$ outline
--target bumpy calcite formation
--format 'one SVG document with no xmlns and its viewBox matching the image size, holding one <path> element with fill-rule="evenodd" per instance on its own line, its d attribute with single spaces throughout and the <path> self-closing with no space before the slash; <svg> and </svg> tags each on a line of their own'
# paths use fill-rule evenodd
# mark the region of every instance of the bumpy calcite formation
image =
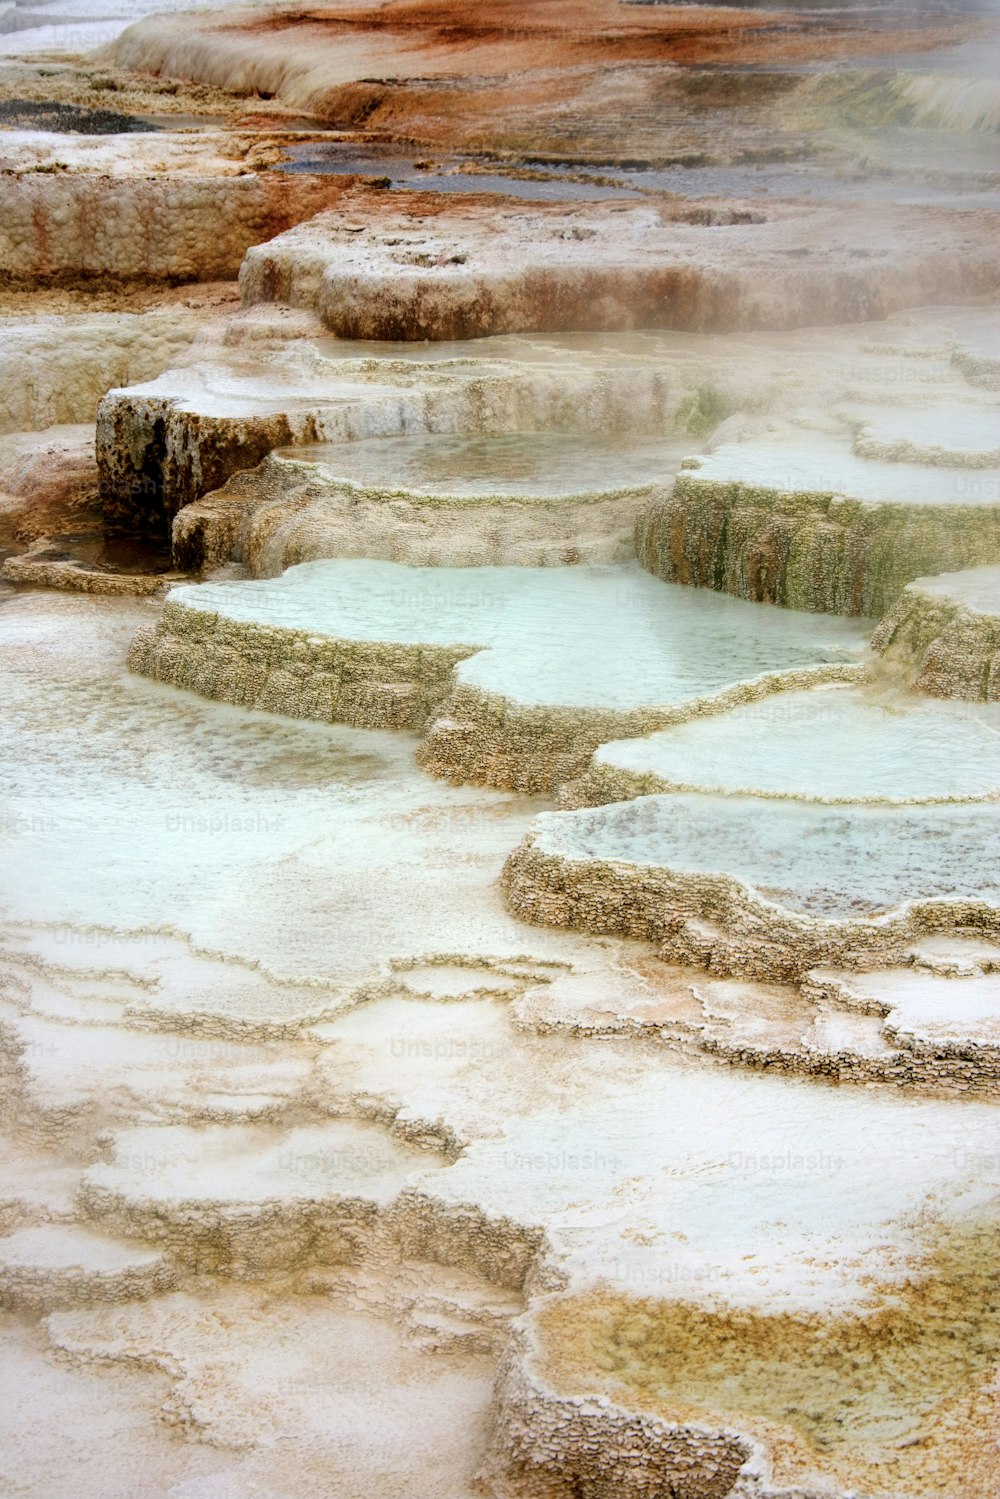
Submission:
<svg viewBox="0 0 1000 1499">
<path fill-rule="evenodd" d="M 178 558 L 186 566 L 202 566 L 229 553 L 237 515 L 246 507 L 245 482 L 216 494 L 231 476 L 255 466 L 274 448 L 427 432 L 474 435 L 546 431 L 642 439 L 704 429 L 699 402 L 707 374 L 697 367 L 684 378 L 643 348 L 579 354 L 574 348 L 498 350 L 478 360 L 463 350 L 438 364 L 394 357 L 390 350 L 352 358 L 349 344 L 317 343 L 322 330 L 314 318 L 269 307 L 208 329 L 189 360 L 153 383 L 108 392 L 98 411 L 97 455 L 109 523 L 118 528 L 162 533 L 182 506 L 198 503 L 177 529 Z M 742 382 L 748 391 L 760 386 L 755 376 Z M 719 400 L 727 409 L 734 399 L 727 391 Z"/>
<path fill-rule="evenodd" d="M 168 600 L 157 626 L 138 631 L 127 656 L 130 670 L 212 698 L 250 708 L 372 729 L 419 729 L 448 692 L 455 663 L 476 651 L 476 646 L 435 647 L 325 638 L 221 617 Z"/>
<path fill-rule="evenodd" d="M 34 1312 L 93 1301 L 130 1302 L 171 1290 L 176 1280 L 175 1268 L 161 1252 L 150 1247 L 125 1243 L 70 1224 L 49 1224 L 24 1228 L 0 1241 L 0 1305 Z"/>
<path fill-rule="evenodd" d="M 958 405 L 944 402 L 922 408 L 868 411 L 858 416 L 852 451 L 859 456 L 884 462 L 918 463 L 933 466 L 996 470 L 1000 465 L 1000 413 L 994 403 Z M 951 355 L 954 362 L 958 350 Z"/>
<path fill-rule="evenodd" d="M 234 476 L 224 488 L 181 510 L 173 525 L 173 552 L 181 566 L 208 568 L 229 560 L 241 561 L 255 577 L 275 576 L 289 566 L 322 558 L 365 557 L 421 566 L 551 566 L 624 560 L 630 556 L 636 516 L 663 487 L 681 456 L 663 445 L 656 459 L 632 448 L 622 450 L 613 467 L 598 449 L 607 472 L 588 473 L 585 462 L 593 445 L 581 438 L 533 440 L 549 472 L 503 482 L 503 459 L 517 449 L 531 449 L 533 439 L 515 436 L 508 443 L 439 439 L 365 444 L 362 451 L 373 454 L 379 477 L 351 478 L 357 446 L 321 449 L 270 455 L 255 471 Z M 429 481 L 439 463 L 442 475 L 426 489 L 407 482 L 404 464 L 416 446 Z M 476 465 L 463 480 L 461 467 L 463 453 Z"/>
<path fill-rule="evenodd" d="M 106 393 L 97 412 L 96 450 L 107 530 L 142 534 L 162 542 L 169 539 L 171 519 L 181 505 L 221 486 L 235 470 L 255 466 L 271 449 L 288 444 L 350 439 L 399 428 L 406 420 L 395 392 L 371 389 L 364 379 L 348 384 L 307 355 L 297 383 L 281 365 L 282 354 L 317 331 L 315 321 L 284 309 L 272 311 L 266 317 L 209 323 L 185 360 L 156 381 Z M 217 354 L 217 363 L 205 360 L 205 347 Z M 227 351 L 222 369 L 218 361 L 220 346 Z"/>
<path fill-rule="evenodd" d="M 48 557 L 43 553 L 29 553 L 8 558 L 0 566 L 0 577 L 8 582 L 36 587 L 53 588 L 106 597 L 132 596 L 137 597 L 156 595 L 181 581 L 183 575 L 110 571 L 72 561 Z"/>
<path fill-rule="evenodd" d="M 861 666 L 833 663 L 778 671 L 676 704 L 638 707 L 628 710 L 529 704 L 497 692 L 490 692 L 457 680 L 425 728 L 425 737 L 416 758 L 428 772 L 457 782 L 531 791 L 552 791 L 579 775 L 598 746 L 613 736 L 643 736 L 667 725 L 685 722 L 800 687 L 852 680 L 864 671 Z"/>
<path fill-rule="evenodd" d="M 77 1210 L 87 1229 L 112 1242 L 139 1240 L 161 1272 L 160 1288 L 183 1275 L 217 1274 L 244 1281 L 262 1281 L 275 1274 L 353 1265 L 382 1266 L 401 1260 L 439 1262 L 474 1275 L 505 1292 L 520 1292 L 543 1247 L 543 1237 L 534 1226 L 487 1213 L 477 1204 L 458 1206 L 439 1199 L 431 1184 L 447 1162 L 435 1133 L 424 1120 L 420 1139 L 407 1143 L 405 1132 L 355 1116 L 298 1129 L 259 1124 L 122 1130 L 114 1137 L 111 1162 L 88 1167 L 81 1180 Z M 232 1171 L 233 1151 L 241 1156 L 241 1170 Z"/>
<path fill-rule="evenodd" d="M 344 557 L 378 558 L 412 565 L 458 567 L 504 565 L 537 566 L 608 562 L 629 557 L 636 513 L 648 499 L 650 487 L 553 501 L 515 496 L 488 502 L 465 498 L 420 497 L 402 492 L 364 490 L 325 477 L 306 461 L 271 455 L 251 474 L 236 474 L 226 486 L 178 512 L 172 531 L 174 556 L 182 567 L 207 569 L 230 560 L 242 561 L 255 577 L 275 576 L 285 567 L 321 558 Z"/>
<path fill-rule="evenodd" d="M 937 1041 L 922 1045 L 910 1043 L 894 1049 L 888 1043 L 878 1055 L 871 1055 L 862 1047 L 856 1049 L 848 1042 L 838 1047 L 798 1046 L 776 1037 L 770 1045 L 765 1038 L 705 1037 L 698 1042 L 708 1054 L 738 1067 L 764 1070 L 777 1074 L 858 1085 L 883 1084 L 910 1091 L 918 1089 L 941 1095 L 975 1096 L 996 1100 L 1000 1093 L 1000 1048 L 977 1042 L 975 1038 L 947 1045 Z"/>
<path fill-rule="evenodd" d="M 104 515 L 109 532 L 137 533 L 162 542 L 169 538 L 171 518 L 184 499 L 219 487 L 235 469 L 257 464 L 271 449 L 292 442 L 298 434 L 314 442 L 321 435 L 308 419 L 297 433 L 284 412 L 202 419 L 196 414 L 177 415 L 175 398 L 131 394 L 125 402 L 112 395 L 101 402 L 97 425 L 97 455 L 104 496 Z"/>
<path fill-rule="evenodd" d="M 968 567 L 1000 558 L 1000 504 L 992 481 L 968 479 L 966 504 L 947 499 L 939 505 L 891 500 L 880 503 L 836 493 L 836 487 L 807 489 L 779 488 L 762 481 L 713 479 L 694 468 L 680 472 L 670 497 L 640 517 L 635 545 L 642 564 L 667 581 L 718 589 L 743 598 L 779 603 L 785 607 L 878 617 L 888 612 L 908 582 L 934 568 Z"/>
<path fill-rule="evenodd" d="M 599 743 L 611 738 L 645 733 L 704 712 L 715 712 L 772 692 L 822 681 L 851 679 L 861 668 L 836 664 L 771 673 L 766 678 L 678 705 L 615 710 L 534 705 L 454 681 L 455 664 L 478 653 L 479 646 L 438 646 L 327 639 L 208 614 L 168 601 L 157 625 L 138 631 L 128 656 L 129 670 L 223 701 L 277 713 L 364 728 L 427 730 L 418 758 L 425 770 L 455 781 L 509 789 L 544 790 L 581 771 Z"/>
<path fill-rule="evenodd" d="M 239 561 L 243 552 L 243 534 L 255 504 L 280 497 L 286 485 L 271 479 L 275 460 L 269 455 L 257 468 L 232 474 L 219 489 L 211 490 L 200 499 L 182 505 L 173 518 L 171 525 L 171 551 L 179 566 L 195 573 L 212 570 L 231 561 Z"/>
<path fill-rule="evenodd" d="M 935 972 L 921 963 L 918 949 L 913 966 L 858 975 L 822 969 L 810 973 L 804 988 L 809 997 L 856 1014 L 874 1015 L 880 1018 L 886 1043 L 896 1051 L 887 1067 L 884 1059 L 869 1059 L 873 1076 L 877 1075 L 879 1060 L 892 1080 L 947 1085 L 957 1083 L 966 1090 L 996 1093 L 1000 1078 L 1000 978 L 990 957 L 972 971 L 959 974 Z"/>
<path fill-rule="evenodd" d="M 360 345 L 328 338 L 314 315 L 267 303 L 208 326 L 191 352 L 155 382 L 109 392 L 100 408 L 97 457 L 113 523 L 162 529 L 181 506 L 198 504 L 177 537 L 188 567 L 218 553 L 207 532 L 218 522 L 221 546 L 227 546 L 240 489 L 207 496 L 233 474 L 251 468 L 274 446 L 420 433 L 490 434 L 549 431 L 615 440 L 689 438 L 688 457 L 720 421 L 736 412 L 793 412 L 805 403 L 846 409 L 840 431 L 846 444 L 858 402 L 864 411 L 885 403 L 887 376 L 908 420 L 924 421 L 929 384 L 963 419 L 982 417 L 982 403 L 947 357 L 975 331 L 961 307 L 902 316 L 880 330 L 875 344 L 868 329 L 761 335 L 694 337 L 661 332 L 496 338 L 478 343 Z M 988 476 L 962 476 L 978 490 Z"/>
<path fill-rule="evenodd" d="M 98 313 L 36 318 L 7 317 L 0 320 L 6 358 L 0 364 L 0 433 L 43 429 L 54 425 L 92 422 L 109 384 L 120 385 L 156 378 L 193 341 L 206 315 L 180 305 L 137 314 Z"/>
<path fill-rule="evenodd" d="M 99 476 L 94 462 L 92 425 L 54 426 L 40 432 L 19 432 L 0 437 L 0 547 L 13 548 L 28 546 L 53 533 L 73 533 L 99 526 L 100 502 Z"/>
<path fill-rule="evenodd" d="M 942 1095 L 975 1096 L 996 1100 L 1000 1094 L 1000 1049 L 973 1029 L 958 1037 L 959 1025 L 947 1041 L 939 1036 L 925 1042 L 895 1030 L 888 1022 L 882 1027 L 882 1044 L 869 1035 L 850 1036 L 850 1026 L 841 1022 L 832 1005 L 820 1008 L 822 1023 L 817 1036 L 798 1042 L 779 1035 L 768 1038 L 762 1026 L 753 1037 L 720 1026 L 717 1033 L 703 1035 L 698 1042 L 705 1052 L 734 1066 L 855 1085 L 883 1084 L 909 1091 L 918 1090 Z M 830 998 L 822 970 L 813 970 L 803 985 L 804 991 Z M 921 982 L 906 968 L 891 971 L 915 988 Z"/>
<path fill-rule="evenodd" d="M 719 977 L 652 958 L 640 963 L 634 978 L 611 991 L 588 975 L 564 974 L 514 1000 L 517 1023 L 545 1034 L 641 1039 L 686 1055 L 696 1051 L 735 1067 L 757 1069 L 860 1085 L 879 1082 L 903 1089 L 997 1097 L 1000 1090 L 1000 985 L 997 978 L 1000 944 L 963 935 L 925 938 L 908 948 L 899 966 L 860 974 L 829 968 L 811 969 L 800 982 L 783 983 Z"/>
<path fill-rule="evenodd" d="M 406 1177 L 420 1167 L 430 1173 L 440 1160 L 397 1141 L 379 1126 L 351 1120 L 279 1135 L 269 1126 L 226 1127 L 125 1132 L 116 1139 L 116 1155 L 109 1164 L 92 1166 L 83 1177 L 80 1198 L 83 1215 L 105 1230 L 165 1245 L 180 1262 L 191 1269 L 253 1280 L 312 1258 L 320 1265 L 335 1265 L 359 1259 L 372 1236 L 381 1211 L 396 1197 Z M 235 1147 L 245 1159 L 242 1176 L 233 1174 L 228 1155 Z M 158 1181 L 150 1182 L 147 1161 L 155 1151 Z"/>
<path fill-rule="evenodd" d="M 902 592 L 895 607 L 878 626 L 871 643 L 894 669 L 903 673 L 917 689 L 937 697 L 978 701 L 1000 701 L 1000 567 L 993 566 L 934 577 L 919 577 Z"/>
<path fill-rule="evenodd" d="M 870 1303 L 844 1315 L 724 1306 L 705 1292 L 697 1299 L 681 1290 L 645 1295 L 641 1288 L 602 1283 L 576 1295 L 539 1299 L 518 1327 L 517 1364 L 504 1370 L 492 1449 L 501 1495 L 559 1496 L 601 1491 L 609 1471 L 622 1492 L 646 1499 L 669 1493 L 701 1499 L 812 1499 L 826 1493 L 988 1494 L 995 1477 L 995 1459 L 977 1435 L 992 1424 L 985 1386 L 993 1349 L 972 1358 L 977 1372 L 966 1388 L 968 1418 L 945 1418 L 951 1442 L 921 1442 L 917 1454 L 904 1451 L 916 1427 L 896 1399 L 886 1409 L 885 1382 L 902 1369 L 922 1371 L 911 1381 L 906 1404 L 922 1384 L 929 1402 L 942 1362 L 949 1363 L 950 1323 L 960 1308 L 993 1324 L 994 1278 L 981 1259 L 987 1235 L 973 1223 L 966 1234 L 943 1235 L 934 1264 L 889 1304 Z M 803 1376 L 813 1380 L 821 1369 L 833 1399 L 830 1406 L 802 1405 Z M 873 1454 L 890 1421 L 896 1437 Z"/>
<path fill-rule="evenodd" d="M 503 1361 L 497 1387 L 490 1446 L 482 1474 L 491 1492 L 505 1499 L 560 1499 L 574 1493 L 620 1492 L 632 1499 L 657 1499 L 664 1494 L 681 1493 L 685 1499 L 717 1499 L 738 1494 L 741 1471 L 761 1468 L 757 1444 L 740 1432 L 701 1418 L 671 1421 L 616 1405 L 604 1395 L 566 1394 L 553 1388 L 540 1366 L 537 1326 L 533 1318 L 527 1327 L 520 1327 Z M 753 1491 L 764 1498 L 775 1491 L 755 1485 Z"/>
<path fill-rule="evenodd" d="M 722 973 L 761 979 L 793 980 L 815 966 L 869 967 L 904 959 L 907 946 L 923 933 L 964 929 L 1000 931 L 1000 889 L 985 860 L 1000 817 L 996 804 L 918 809 L 836 809 L 800 807 L 778 820 L 771 802 L 682 795 L 647 797 L 592 810 L 545 814 L 504 864 L 503 881 L 511 909 L 525 920 L 659 941 L 664 956 Z"/>
<path fill-rule="evenodd" d="M 637 328 L 671 328 L 698 331 L 796 327 L 883 318 L 900 308 L 946 296 L 957 301 L 994 290 L 998 277 L 986 222 L 981 248 L 970 249 L 966 235 L 950 215 L 894 209 L 875 215 L 849 207 L 770 206 L 767 214 L 714 207 L 698 211 L 622 204 L 496 208 L 486 224 L 476 200 L 441 202 L 415 195 L 414 201 L 373 225 L 323 213 L 248 252 L 239 276 L 245 303 L 278 302 L 315 309 L 328 327 L 343 339 L 465 339 L 515 331 L 582 331 Z M 814 268 L 810 256 L 819 244 L 825 252 Z M 888 237 L 895 247 L 891 263 L 884 259 Z"/>
<path fill-rule="evenodd" d="M 960 369 L 971 383 L 992 391 L 1000 391 L 1000 359 L 995 352 L 995 341 L 989 336 L 990 330 L 984 330 L 988 336 L 980 340 L 973 338 L 968 346 L 956 350 L 952 357 L 956 367 Z"/>
</svg>

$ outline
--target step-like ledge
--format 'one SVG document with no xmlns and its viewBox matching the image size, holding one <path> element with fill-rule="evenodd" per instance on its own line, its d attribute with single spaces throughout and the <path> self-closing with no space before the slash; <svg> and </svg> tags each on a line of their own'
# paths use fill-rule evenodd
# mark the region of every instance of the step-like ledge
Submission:
<svg viewBox="0 0 1000 1499">
<path fill-rule="evenodd" d="M 432 719 L 421 757 L 426 768 L 447 778 L 509 789 L 541 790 L 583 770 L 597 745 L 794 686 L 857 675 L 866 632 L 861 624 L 766 608 L 662 584 L 631 567 L 429 569 L 359 559 L 305 563 L 272 580 L 183 586 L 171 592 L 156 626 L 139 632 L 129 654 L 129 668 L 141 674 L 236 705 L 367 728 L 420 730 Z"/>
<path fill-rule="evenodd" d="M 640 737 L 601 744 L 583 776 L 562 790 L 561 805 L 567 808 L 616 802 L 663 792 L 692 791 L 831 804 L 957 803 L 1000 798 L 1000 707 L 936 702 L 879 683 L 832 685 L 786 693 Z"/>
<path fill-rule="evenodd" d="M 936 697 L 988 702 L 1000 702 L 1000 566 L 985 566 L 961 572 L 918 578 L 903 592 L 891 613 L 880 624 L 871 643 L 895 667 L 902 670 L 917 689 Z"/>
<path fill-rule="evenodd" d="M 557 566 L 625 560 L 633 555 L 633 532 L 639 513 L 664 491 L 689 447 L 689 439 L 623 443 L 578 435 L 539 432 L 498 435 L 425 434 L 290 448 L 271 454 L 254 471 L 234 475 L 224 487 L 180 511 L 173 525 L 174 554 L 192 566 L 212 566 L 236 556 L 257 577 L 272 577 L 298 562 L 358 556 L 421 566 Z"/>
<path fill-rule="evenodd" d="M 651 506 L 637 526 L 637 553 L 645 568 L 667 581 L 713 588 L 743 598 L 832 613 L 881 617 L 893 606 L 906 584 L 926 573 L 1000 562 L 1000 473 L 994 468 L 969 469 L 874 461 L 855 454 L 846 439 L 800 432 L 725 444 L 680 471 L 671 496 Z"/>
<path fill-rule="evenodd" d="M 791 980 L 822 964 L 863 969 L 903 960 L 907 945 L 923 933 L 957 928 L 1000 931 L 1000 878 L 992 868 L 991 851 L 1000 833 L 1000 807 L 995 802 L 933 807 L 821 807 L 743 798 L 678 793 L 575 811 L 543 814 L 504 866 L 503 883 L 511 910 L 534 923 L 654 940 L 671 959 L 700 962 L 714 971 L 764 979 Z"/>
</svg>

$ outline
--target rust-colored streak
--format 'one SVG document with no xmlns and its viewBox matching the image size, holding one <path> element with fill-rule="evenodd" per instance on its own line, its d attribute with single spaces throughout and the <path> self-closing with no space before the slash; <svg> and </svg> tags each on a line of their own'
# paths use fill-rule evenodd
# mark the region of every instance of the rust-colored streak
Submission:
<svg viewBox="0 0 1000 1499">
<path fill-rule="evenodd" d="M 514 0 L 491 7 L 483 15 L 454 0 L 412 0 L 373 11 L 349 11 L 319 7 L 265 14 L 246 13 L 218 29 L 247 36 L 286 35 L 291 39 L 332 47 L 348 32 L 354 39 L 371 34 L 373 67 L 390 77 L 393 60 L 391 37 L 396 39 L 401 54 L 438 54 L 455 59 L 466 53 L 471 65 L 478 54 L 496 54 L 490 70 L 535 70 L 579 65 L 663 61 L 686 65 L 715 63 L 752 64 L 831 59 L 872 51 L 870 16 L 859 22 L 847 17 L 774 11 L 743 13 L 715 7 L 624 7 L 615 0 L 592 0 L 582 5 L 562 0 L 548 0 L 529 8 Z M 989 23 L 932 13 L 899 17 L 879 35 L 879 50 L 895 52 L 942 47 L 971 39 Z"/>
</svg>

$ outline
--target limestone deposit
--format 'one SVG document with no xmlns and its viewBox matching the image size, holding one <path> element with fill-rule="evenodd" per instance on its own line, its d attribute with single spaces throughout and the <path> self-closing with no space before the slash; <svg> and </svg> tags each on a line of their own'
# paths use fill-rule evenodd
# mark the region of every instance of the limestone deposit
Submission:
<svg viewBox="0 0 1000 1499">
<path fill-rule="evenodd" d="M 904 590 L 893 611 L 880 623 L 872 645 L 903 670 L 918 689 L 937 697 L 990 701 L 1000 699 L 1000 568 L 992 566 L 916 580 Z"/>
<path fill-rule="evenodd" d="M 1000 471 L 941 466 L 937 454 L 912 455 L 923 461 L 906 463 L 887 461 L 861 444 L 861 455 L 832 434 L 781 430 L 743 442 L 723 443 L 682 470 L 668 499 L 653 506 L 639 521 L 636 550 L 647 567 L 669 581 L 719 588 L 737 596 L 838 613 L 882 616 L 894 603 L 905 585 L 928 569 L 968 567 L 1000 557 Z"/>
<path fill-rule="evenodd" d="M 341 194 L 337 180 L 281 176 L 256 169 L 248 152 L 233 153 L 232 140 L 198 136 L 137 136 L 124 157 L 114 140 L 49 137 L 43 133 L 14 132 L 0 136 L 0 160 L 5 208 L 0 240 L 0 276 L 5 284 L 78 284 L 101 278 L 177 283 L 233 278 L 248 247 L 325 208 Z"/>
<path fill-rule="evenodd" d="M 600 745 L 584 776 L 563 788 L 563 802 L 578 805 L 626 800 L 639 795 L 671 791 L 699 791 L 834 803 L 916 803 L 973 801 L 1000 796 L 1000 715 L 994 707 L 934 703 L 881 681 L 862 686 L 825 686 L 778 696 L 641 737 Z"/>
<path fill-rule="evenodd" d="M 885 317 L 903 306 L 933 302 L 946 292 L 957 300 L 991 294 L 998 288 L 993 239 L 997 227 L 985 218 L 981 248 L 970 246 L 964 232 L 949 215 L 897 210 L 875 217 L 834 208 L 775 205 L 766 215 L 741 203 L 697 210 L 622 205 L 493 210 L 486 228 L 472 199 L 444 207 L 418 199 L 370 229 L 364 217 L 323 214 L 248 252 L 239 276 L 245 304 L 273 301 L 314 309 L 338 337 L 356 339 L 459 339 L 508 332 L 664 327 L 698 331 L 796 327 Z M 823 268 L 812 269 L 817 245 L 824 246 Z M 901 263 L 899 245 L 913 245 Z"/>
<path fill-rule="evenodd" d="M 753 472 L 753 434 L 779 419 L 788 463 L 798 468 L 798 487 L 809 486 L 835 462 L 876 503 L 915 476 L 929 506 L 921 527 L 936 522 L 935 504 L 945 497 L 957 539 L 939 525 L 936 538 L 961 561 L 963 507 L 988 514 L 995 475 L 963 468 L 930 472 L 918 456 L 888 476 L 864 454 L 863 414 L 878 410 L 896 424 L 926 424 L 944 411 L 955 444 L 965 432 L 987 430 L 996 413 L 995 399 L 971 382 L 962 362 L 989 314 L 956 307 L 909 312 L 887 324 L 785 334 L 707 335 L 651 333 L 495 337 L 474 342 L 388 343 L 330 339 L 312 314 L 264 304 L 224 319 L 208 320 L 190 349 L 156 380 L 109 392 L 99 408 L 97 453 L 109 520 L 121 530 L 166 532 L 182 507 L 195 507 L 177 522 L 178 561 L 196 568 L 232 557 L 235 517 L 252 509 L 254 481 L 239 478 L 233 490 L 216 491 L 231 477 L 247 472 L 275 447 L 436 433 L 471 437 L 553 432 L 607 441 L 678 439 L 663 481 L 674 475 L 678 456 L 701 460 L 704 447 L 737 430 L 740 462 Z M 649 506 L 642 535 L 651 537 L 670 501 Z M 818 430 L 826 439 L 826 464 L 807 457 Z M 819 593 L 824 607 L 834 585 L 826 581 Z M 764 532 L 764 559 L 776 543 Z M 919 555 L 933 555 L 926 538 Z"/>
<path fill-rule="evenodd" d="M 803 683 L 855 676 L 865 631 L 851 623 L 710 598 L 660 584 L 630 567 L 423 569 L 371 561 L 300 563 L 275 580 L 180 587 L 171 593 L 156 627 L 137 634 L 129 655 L 130 668 L 144 675 L 243 706 L 361 727 L 427 729 L 422 763 L 451 779 L 525 790 L 549 789 L 581 768 L 601 739 L 639 733 Z M 622 639 L 627 640 L 629 670 L 620 670 Z"/>
<path fill-rule="evenodd" d="M 902 953 L 898 966 L 861 974 L 822 966 L 811 970 L 796 982 L 724 977 L 696 972 L 658 957 L 645 960 L 611 993 L 590 975 L 566 974 L 518 1000 L 520 1020 L 545 1033 L 642 1038 L 683 1054 L 700 1053 L 733 1065 L 850 1084 L 886 1083 L 908 1090 L 995 1096 L 998 1084 L 996 1039 L 997 999 L 995 968 L 1000 949 L 995 941 L 962 935 L 921 937 Z"/>
<path fill-rule="evenodd" d="M 182 305 L 138 314 L 78 314 L 35 317 L 7 316 L 1 324 L 6 354 L 0 369 L 0 432 L 10 433 L 93 422 L 108 385 L 137 383 L 156 377 L 192 342 L 203 320 L 196 309 Z"/>
<path fill-rule="evenodd" d="M 333 557 L 378 558 L 411 565 L 457 568 L 500 565 L 555 566 L 631 559 L 636 519 L 655 494 L 667 486 L 687 444 L 614 442 L 542 433 L 473 438 L 437 435 L 288 449 L 270 455 L 254 472 L 236 474 L 226 486 L 180 511 L 171 530 L 175 557 L 203 570 L 235 559 L 256 576 L 275 576 L 298 563 Z"/>
<path fill-rule="evenodd" d="M 46 1499 L 996 1499 L 998 1484 L 997 1108 L 1000 1104 L 1000 622 L 1000 368 L 997 14 L 978 0 L 766 7 L 552 0 L 458 10 L 445 0 L 176 10 L 175 0 L 41 0 L 0 12 L 0 1493 Z"/>
<path fill-rule="evenodd" d="M 955 807 L 901 808 L 791 806 L 778 811 L 767 801 L 680 794 L 674 797 L 650 796 L 605 807 L 542 815 L 536 829 L 509 858 L 503 878 L 514 911 L 542 923 L 659 940 L 664 955 L 699 960 L 716 972 L 785 979 L 823 962 L 863 967 L 900 957 L 908 944 L 924 933 L 965 929 L 992 932 L 1000 926 L 1000 901 L 988 853 L 996 837 L 997 803 Z"/>
</svg>

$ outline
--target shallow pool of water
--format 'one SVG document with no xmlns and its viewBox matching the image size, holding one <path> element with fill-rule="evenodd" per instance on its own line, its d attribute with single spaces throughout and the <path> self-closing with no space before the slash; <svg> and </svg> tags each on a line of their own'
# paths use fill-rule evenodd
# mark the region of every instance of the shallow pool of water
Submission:
<svg viewBox="0 0 1000 1499">
<path fill-rule="evenodd" d="M 799 612 L 663 583 L 633 566 L 421 568 L 361 559 L 302 563 L 275 579 L 179 587 L 169 597 L 182 606 L 260 625 L 341 639 L 486 648 L 458 666 L 459 681 L 527 703 L 621 708 L 683 702 L 765 673 L 825 662 L 857 659 L 870 633 L 870 622 Z"/>
<path fill-rule="evenodd" d="M 298 461 L 321 463 L 337 478 L 365 488 L 413 491 L 431 496 L 491 497 L 504 495 L 549 497 L 636 488 L 671 480 L 678 460 L 677 445 L 651 441 L 622 444 L 577 435 L 521 434 L 470 437 L 435 434 L 280 449 L 278 455 Z M 680 445 L 689 450 L 690 438 Z"/>
</svg>

